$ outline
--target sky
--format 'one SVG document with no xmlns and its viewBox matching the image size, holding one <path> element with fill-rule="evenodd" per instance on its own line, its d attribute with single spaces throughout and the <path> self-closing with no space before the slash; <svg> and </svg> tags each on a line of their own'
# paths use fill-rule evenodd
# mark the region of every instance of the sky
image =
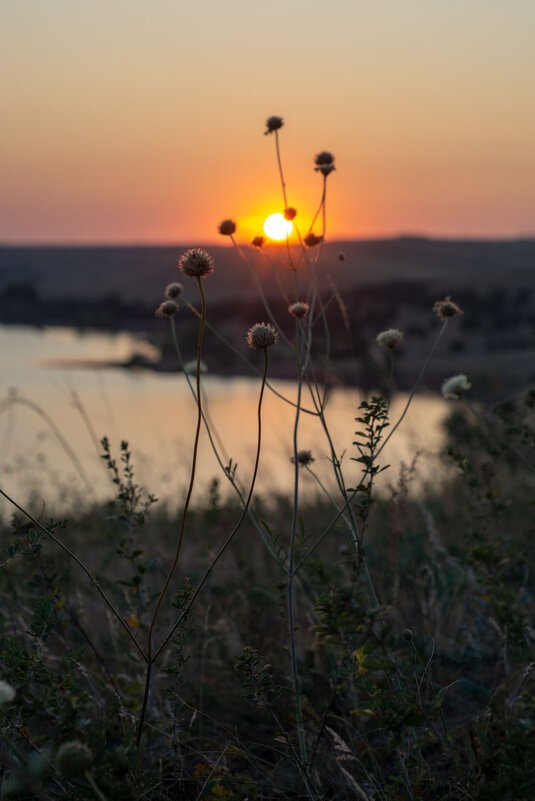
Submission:
<svg viewBox="0 0 535 801">
<path fill-rule="evenodd" d="M 279 114 L 284 120 L 280 141 L 290 204 L 297 208 L 302 229 L 307 227 L 321 196 L 321 177 L 313 171 L 314 155 L 325 148 L 335 154 L 337 170 L 327 180 L 327 237 L 341 239 L 413 233 L 441 237 L 535 236 L 535 0 L 225 0 L 0 0 L 0 243 L 168 243 L 209 244 L 218 240 L 217 225 L 222 218 L 234 218 L 244 242 L 260 232 L 264 217 L 283 208 L 273 136 L 263 136 L 266 117 Z"/>
</svg>

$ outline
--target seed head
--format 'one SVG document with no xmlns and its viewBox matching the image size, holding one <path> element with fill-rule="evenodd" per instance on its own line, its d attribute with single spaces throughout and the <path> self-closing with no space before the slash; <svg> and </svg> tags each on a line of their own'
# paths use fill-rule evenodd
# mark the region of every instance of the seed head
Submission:
<svg viewBox="0 0 535 801">
<path fill-rule="evenodd" d="M 327 151 L 322 151 L 316 155 L 315 160 L 315 164 L 318 166 L 334 164 L 334 158 L 333 154 Z"/>
<path fill-rule="evenodd" d="M 182 284 L 174 282 L 169 284 L 168 284 L 165 290 L 165 296 L 170 299 L 176 299 L 182 294 L 183 288 Z"/>
<path fill-rule="evenodd" d="M 310 248 L 315 247 L 320 245 L 323 240 L 323 236 L 318 236 L 311 232 L 303 240 L 305 245 Z"/>
<path fill-rule="evenodd" d="M 194 248 L 186 251 L 180 258 L 178 264 L 179 268 L 186 276 L 194 278 L 199 278 L 207 275 L 213 272 L 214 259 L 203 248 Z"/>
<path fill-rule="evenodd" d="M 261 322 L 263 323 L 256 323 L 248 330 L 246 338 L 248 346 L 253 349 L 265 349 L 275 344 L 278 340 L 278 334 L 275 328 L 269 323 Z"/>
<path fill-rule="evenodd" d="M 443 382 L 441 392 L 444 398 L 448 400 L 456 400 L 461 398 L 461 396 L 471 388 L 471 384 L 467 381 L 467 376 L 463 374 L 458 374 L 460 375 L 453 376 Z"/>
<path fill-rule="evenodd" d="M 297 210 L 293 207 L 288 207 L 284 210 L 283 215 L 286 221 L 291 221 L 296 217 L 297 213 Z"/>
<path fill-rule="evenodd" d="M 337 258 L 340 262 L 344 262 L 346 258 L 345 253 L 342 251 L 340 251 L 337 256 Z"/>
<path fill-rule="evenodd" d="M 290 314 L 297 318 L 304 318 L 307 314 L 310 308 L 309 304 L 303 301 L 299 301 L 292 304 L 287 308 Z"/>
<path fill-rule="evenodd" d="M 178 310 L 178 304 L 174 300 L 170 300 L 163 301 L 155 311 L 155 316 L 159 318 L 172 317 Z"/>
<path fill-rule="evenodd" d="M 394 349 L 398 343 L 402 341 L 404 337 L 402 332 L 397 329 L 389 329 L 379 333 L 376 338 L 376 341 L 379 346 L 385 346 L 391 349 Z"/>
<path fill-rule="evenodd" d="M 315 461 L 315 459 L 312 454 L 311 450 L 301 450 L 297 452 L 297 459 L 295 459 L 293 456 L 291 460 L 293 464 L 297 461 L 297 464 L 303 467 L 307 466 Z"/>
<path fill-rule="evenodd" d="M 57 755 L 57 762 L 58 768 L 62 776 L 67 779 L 74 778 L 81 775 L 86 771 L 90 769 L 93 763 L 93 757 L 90 749 L 79 741 L 70 741 L 63 744 L 60 748 Z"/>
<path fill-rule="evenodd" d="M 0 679 L 0 704 L 6 703 L 10 703 L 14 699 L 15 695 L 15 689 L 11 685 L 4 681 Z"/>
<path fill-rule="evenodd" d="M 447 296 L 444 300 L 435 302 L 432 309 L 441 320 L 445 320 L 452 317 L 463 314 L 463 312 L 459 306 L 451 300 L 451 296 Z"/>
<path fill-rule="evenodd" d="M 218 230 L 220 234 L 226 236 L 230 236 L 234 234 L 236 230 L 236 224 L 233 220 L 229 219 L 225 219 L 219 224 Z"/>
<path fill-rule="evenodd" d="M 260 235 L 261 236 L 255 236 L 251 243 L 253 247 L 260 248 L 262 248 L 265 243 L 265 239 L 264 237 Z"/>
<path fill-rule="evenodd" d="M 266 135 L 270 134 L 274 131 L 280 129 L 283 125 L 283 118 L 278 116 L 270 116 L 266 121 L 266 131 L 263 133 Z"/>
</svg>

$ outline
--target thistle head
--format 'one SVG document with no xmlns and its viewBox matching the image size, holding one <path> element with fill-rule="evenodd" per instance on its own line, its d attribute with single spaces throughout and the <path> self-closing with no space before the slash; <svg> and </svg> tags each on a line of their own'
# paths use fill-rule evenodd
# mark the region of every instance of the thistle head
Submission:
<svg viewBox="0 0 535 801">
<path fill-rule="evenodd" d="M 251 243 L 252 246 L 256 248 L 262 248 L 265 243 L 265 239 L 264 236 L 259 235 L 254 237 Z"/>
<path fill-rule="evenodd" d="M 450 296 L 447 296 L 444 300 L 435 302 L 432 309 L 441 320 L 445 320 L 452 317 L 463 314 L 462 309 L 457 304 L 452 301 Z"/>
<path fill-rule="evenodd" d="M 308 450 L 301 450 L 297 452 L 297 458 L 292 457 L 291 461 L 295 464 L 297 462 L 298 466 L 305 467 L 313 463 L 316 460 L 313 456 L 312 451 Z"/>
<path fill-rule="evenodd" d="M 237 227 L 235 222 L 231 219 L 225 219 L 219 224 L 218 228 L 219 234 L 226 236 L 232 236 L 235 232 Z"/>
<path fill-rule="evenodd" d="M 389 329 L 379 333 L 376 337 L 376 341 L 379 346 L 385 346 L 389 348 L 389 349 L 393 349 L 403 340 L 404 336 L 402 332 L 397 329 Z"/>
<path fill-rule="evenodd" d="M 315 171 L 319 171 L 325 176 L 329 175 L 333 171 L 335 170 L 334 162 L 334 158 L 333 154 L 327 151 L 322 151 L 316 155 L 315 160 Z"/>
<path fill-rule="evenodd" d="M 266 121 L 266 131 L 263 133 L 266 135 L 270 134 L 275 131 L 279 129 L 283 126 L 284 122 L 282 117 L 276 116 L 275 115 L 269 117 Z"/>
<path fill-rule="evenodd" d="M 168 284 L 165 290 L 165 294 L 166 298 L 171 299 L 176 299 L 182 294 L 183 288 L 182 284 L 175 282 Z"/>
<path fill-rule="evenodd" d="M 213 272 L 214 266 L 213 258 L 203 248 L 192 248 L 183 253 L 178 262 L 178 267 L 186 276 L 194 278 L 201 278 Z"/>
<path fill-rule="evenodd" d="M 303 240 L 305 245 L 309 248 L 317 247 L 321 244 L 323 240 L 323 236 L 318 236 L 311 232 Z"/>
<path fill-rule="evenodd" d="M 276 343 L 279 337 L 275 328 L 269 323 L 262 322 L 254 324 L 248 331 L 246 337 L 247 344 L 253 349 L 266 349 Z"/>
<path fill-rule="evenodd" d="M 168 299 L 170 300 L 163 301 L 155 311 L 155 316 L 159 318 L 172 317 L 178 310 L 178 304 L 174 300 Z"/>
<path fill-rule="evenodd" d="M 283 215 L 286 221 L 291 221 L 295 218 L 297 214 L 297 210 L 293 207 L 288 207 L 284 210 Z"/>
<path fill-rule="evenodd" d="M 444 398 L 448 400 L 457 400 L 461 398 L 464 393 L 470 390 L 471 386 L 467 379 L 467 376 L 463 374 L 458 374 L 460 375 L 453 376 L 445 380 L 442 385 L 441 392 Z"/>
<path fill-rule="evenodd" d="M 340 251 L 337 256 L 337 258 L 340 262 L 344 262 L 346 258 L 345 253 L 342 251 Z"/>
<path fill-rule="evenodd" d="M 304 318 L 307 314 L 310 308 L 309 304 L 303 301 L 298 301 L 289 305 L 288 310 L 291 315 L 299 319 Z"/>
</svg>

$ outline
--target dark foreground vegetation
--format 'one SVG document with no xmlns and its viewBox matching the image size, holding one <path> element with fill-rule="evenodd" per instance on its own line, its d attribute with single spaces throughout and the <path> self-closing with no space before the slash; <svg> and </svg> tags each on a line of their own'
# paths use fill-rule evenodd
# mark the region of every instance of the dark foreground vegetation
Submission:
<svg viewBox="0 0 535 801">
<path fill-rule="evenodd" d="M 390 492 L 372 499 L 372 477 L 365 475 L 351 506 L 362 536 L 356 547 L 344 518 L 324 495 L 301 505 L 294 552 L 295 610 L 300 726 L 288 639 L 287 579 L 292 505 L 286 498 L 257 499 L 242 529 L 191 606 L 195 589 L 242 510 L 232 502 L 222 502 L 219 481 L 190 514 L 182 562 L 173 584 L 173 604 L 158 619 L 158 643 L 179 619 L 164 657 L 155 667 L 140 745 L 135 744 L 147 668 L 135 645 L 98 594 L 103 591 L 143 649 L 151 614 L 173 552 L 179 522 L 136 486 L 126 445 L 120 456 L 103 451 L 112 479 L 109 504 L 81 511 L 70 521 L 48 521 L 45 526 L 87 565 L 89 576 L 37 526 L 17 512 L 2 524 L 0 587 L 0 798 L 139 800 L 323 799 L 529 801 L 535 798 L 534 566 L 534 393 L 527 393 L 477 420 L 460 401 L 451 408 L 445 457 L 452 470 L 444 485 L 415 490 L 418 460 L 390 477 Z M 377 397 L 359 411 L 362 453 L 387 422 L 385 403 Z"/>
</svg>

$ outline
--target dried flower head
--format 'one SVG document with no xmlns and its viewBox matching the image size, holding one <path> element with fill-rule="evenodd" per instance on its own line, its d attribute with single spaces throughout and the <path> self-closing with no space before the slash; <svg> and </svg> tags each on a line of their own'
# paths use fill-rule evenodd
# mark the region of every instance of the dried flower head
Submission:
<svg viewBox="0 0 535 801">
<path fill-rule="evenodd" d="M 163 301 L 155 311 L 155 316 L 159 318 L 172 317 L 178 310 L 178 304 L 174 300 L 170 300 Z"/>
<path fill-rule="evenodd" d="M 451 300 L 451 296 L 447 296 L 444 300 L 435 302 L 433 306 L 433 310 L 442 321 L 452 317 L 463 314 L 463 312 L 459 306 Z"/>
<path fill-rule="evenodd" d="M 15 697 L 15 689 L 11 685 L 4 681 L 0 679 L 0 704 L 6 703 L 10 703 Z"/>
<path fill-rule="evenodd" d="M 288 307 L 288 311 L 296 318 L 302 318 L 306 316 L 310 308 L 309 304 L 303 301 L 299 301 L 292 304 Z"/>
<path fill-rule="evenodd" d="M 249 347 L 255 349 L 265 349 L 275 344 L 278 340 L 278 334 L 275 328 L 269 323 L 261 322 L 263 323 L 256 323 L 248 330 L 246 338 Z"/>
<path fill-rule="evenodd" d="M 197 360 L 192 360 L 185 363 L 183 367 L 183 370 L 186 375 L 196 375 L 197 369 Z M 206 364 L 202 359 L 199 366 L 200 375 L 209 372 Z"/>
<path fill-rule="evenodd" d="M 305 245 L 310 248 L 315 247 L 320 245 L 323 240 L 323 236 L 318 236 L 311 232 L 303 240 Z"/>
<path fill-rule="evenodd" d="M 303 467 L 307 466 L 314 462 L 315 460 L 310 450 L 301 450 L 297 452 L 297 459 L 295 459 L 293 456 L 291 460 L 293 464 L 297 461 L 297 464 Z"/>
<path fill-rule="evenodd" d="M 337 258 L 340 262 L 344 262 L 346 258 L 345 253 L 342 251 L 340 251 L 337 256 Z"/>
<path fill-rule="evenodd" d="M 169 284 L 168 284 L 165 290 L 165 296 L 170 299 L 176 299 L 182 294 L 183 288 L 182 284 L 174 282 Z"/>
<path fill-rule="evenodd" d="M 224 219 L 218 227 L 219 234 L 226 236 L 230 236 L 234 234 L 236 230 L 236 223 L 231 219 Z"/>
<path fill-rule="evenodd" d="M 266 121 L 266 127 L 265 136 L 279 129 L 283 126 L 283 118 L 278 116 L 270 116 Z"/>
<path fill-rule="evenodd" d="M 458 374 L 460 375 L 453 376 L 443 382 L 441 392 L 444 398 L 448 400 L 453 400 L 460 399 L 462 395 L 470 389 L 472 385 L 467 381 L 467 376 L 463 374 Z"/>
<path fill-rule="evenodd" d="M 297 214 L 297 210 L 293 207 L 288 207 L 284 210 L 283 215 L 286 221 L 291 221 L 295 218 Z"/>
<path fill-rule="evenodd" d="M 397 329 L 389 329 L 379 333 L 376 338 L 376 341 L 379 346 L 385 346 L 391 349 L 393 349 L 403 340 L 404 336 L 402 332 Z"/>
<path fill-rule="evenodd" d="M 75 778 L 91 768 L 93 763 L 93 758 L 91 750 L 85 745 L 79 741 L 70 741 L 63 744 L 60 748 L 57 755 L 57 763 L 59 771 L 64 778 L 68 779 Z"/>
<path fill-rule="evenodd" d="M 265 239 L 264 236 L 259 235 L 254 237 L 251 243 L 253 247 L 260 248 L 262 248 L 265 243 Z"/>
<path fill-rule="evenodd" d="M 327 151 L 322 151 L 315 156 L 315 162 L 316 166 L 329 165 L 334 163 L 334 158 L 333 154 Z"/>
<path fill-rule="evenodd" d="M 213 272 L 214 266 L 213 258 L 203 248 L 194 248 L 186 251 L 180 258 L 178 264 L 180 270 L 188 277 L 199 278 L 207 275 Z"/>
</svg>

